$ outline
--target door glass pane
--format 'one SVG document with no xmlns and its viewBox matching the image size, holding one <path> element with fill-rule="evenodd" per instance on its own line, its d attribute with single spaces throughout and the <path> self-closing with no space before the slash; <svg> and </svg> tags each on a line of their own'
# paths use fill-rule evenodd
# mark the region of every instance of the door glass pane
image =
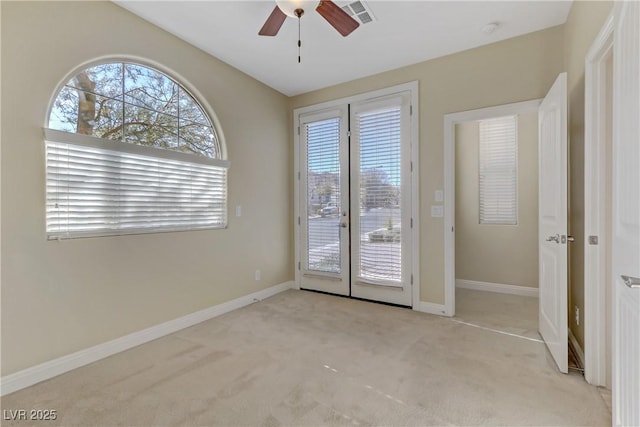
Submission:
<svg viewBox="0 0 640 427">
<path fill-rule="evenodd" d="M 401 264 L 401 179 L 401 110 L 399 106 L 381 110 L 357 114 L 356 121 L 358 126 L 360 159 L 359 166 L 360 222 L 359 236 L 360 240 L 360 256 L 357 267 L 361 278 L 382 281 L 395 286 L 401 286 L 402 273 Z"/>
<path fill-rule="evenodd" d="M 305 133 L 307 148 L 307 208 L 308 216 L 307 239 L 307 270 L 336 273 L 341 273 L 340 228 L 340 161 L 339 157 L 340 127 L 339 117 L 305 124 Z"/>
</svg>

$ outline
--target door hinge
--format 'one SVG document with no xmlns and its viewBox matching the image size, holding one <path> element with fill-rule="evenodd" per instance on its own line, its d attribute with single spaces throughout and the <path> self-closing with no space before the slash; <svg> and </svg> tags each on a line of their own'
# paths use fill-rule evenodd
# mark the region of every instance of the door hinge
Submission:
<svg viewBox="0 0 640 427">
<path fill-rule="evenodd" d="M 300 128 L 298 125 L 297 130 L 297 134 L 300 135 Z"/>
<path fill-rule="evenodd" d="M 302 217 L 298 216 L 298 225 L 302 224 L 301 223 L 301 218 Z"/>
<path fill-rule="evenodd" d="M 410 282 L 412 286 L 414 282 L 413 274 L 411 274 Z"/>
<path fill-rule="evenodd" d="M 410 165 L 410 171 L 413 172 L 413 163 L 411 160 Z"/>
<path fill-rule="evenodd" d="M 411 104 L 410 106 L 410 115 L 414 114 L 413 113 L 413 108 Z"/>
<path fill-rule="evenodd" d="M 411 218 L 410 221 L 410 228 L 413 228 L 413 218 Z"/>
<path fill-rule="evenodd" d="M 302 179 L 301 178 L 301 172 L 298 172 L 298 180 Z"/>
<path fill-rule="evenodd" d="M 351 131 L 349 131 L 351 130 L 347 131 L 347 136 L 350 137 L 351 137 Z"/>
<path fill-rule="evenodd" d="M 598 245 L 598 236 L 594 235 L 590 235 L 592 236 L 588 236 L 588 241 L 589 245 Z"/>
<path fill-rule="evenodd" d="M 301 270 L 301 262 L 298 262 L 298 270 Z"/>
</svg>

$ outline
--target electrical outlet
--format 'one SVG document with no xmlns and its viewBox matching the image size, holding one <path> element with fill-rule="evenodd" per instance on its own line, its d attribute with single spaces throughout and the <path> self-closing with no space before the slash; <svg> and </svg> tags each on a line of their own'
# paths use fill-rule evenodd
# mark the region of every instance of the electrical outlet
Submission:
<svg viewBox="0 0 640 427">
<path fill-rule="evenodd" d="M 259 269 L 255 271 L 255 279 L 256 281 L 260 281 L 261 279 L 261 272 Z"/>
<path fill-rule="evenodd" d="M 576 325 L 579 326 L 580 324 L 580 310 L 578 306 L 574 306 L 575 317 Z"/>
</svg>

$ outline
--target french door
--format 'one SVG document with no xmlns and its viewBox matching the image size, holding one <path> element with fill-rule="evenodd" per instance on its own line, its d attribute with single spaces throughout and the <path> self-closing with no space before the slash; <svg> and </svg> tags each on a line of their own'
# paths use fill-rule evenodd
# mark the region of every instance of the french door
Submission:
<svg viewBox="0 0 640 427">
<path fill-rule="evenodd" d="M 298 116 L 300 167 L 298 191 L 299 209 L 299 282 L 301 288 L 408 306 L 412 305 L 411 273 L 412 269 L 411 170 L 411 92 L 402 92 L 393 95 L 315 110 L 307 111 Z"/>
<path fill-rule="evenodd" d="M 299 219 L 301 243 L 300 287 L 342 295 L 350 295 L 349 277 L 350 273 L 349 194 L 348 107 L 343 106 L 336 109 L 311 113 L 300 117 L 300 163 L 299 188 L 300 194 Z"/>
</svg>

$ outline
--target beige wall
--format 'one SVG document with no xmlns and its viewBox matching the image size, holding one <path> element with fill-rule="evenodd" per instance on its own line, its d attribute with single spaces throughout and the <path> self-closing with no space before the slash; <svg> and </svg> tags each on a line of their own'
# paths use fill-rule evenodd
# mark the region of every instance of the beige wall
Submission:
<svg viewBox="0 0 640 427">
<path fill-rule="evenodd" d="M 31 366 L 292 279 L 291 227 L 288 98 L 109 2 L 1 2 L 1 6 L 2 74 L 2 162 L 1 166 L 2 184 L 2 376 Z M 43 126 L 49 102 L 60 80 L 81 63 L 107 54 L 136 55 L 159 63 L 182 76 L 197 88 L 216 112 L 224 132 L 231 164 L 229 179 L 229 228 L 221 230 L 46 241 L 45 231 Z M 233 214 L 235 205 L 243 206 L 243 216 L 237 219 Z M 254 270 L 262 269 L 262 281 L 254 281 Z"/>
<path fill-rule="evenodd" d="M 609 1 L 574 1 L 567 21 L 564 27 L 564 46 L 565 68 L 568 74 L 569 122 L 569 154 L 570 170 L 569 233 L 575 237 L 575 241 L 570 247 L 570 261 L 569 326 L 582 348 L 584 348 L 584 315 L 579 326 L 576 322 L 573 308 L 577 305 L 584 314 L 584 148 L 584 112 L 585 56 L 614 4 Z"/>
<path fill-rule="evenodd" d="M 444 303 L 444 223 L 442 218 L 430 218 L 430 208 L 435 190 L 443 189 L 444 178 L 443 161 L 443 118 L 444 114 L 540 98 L 544 96 L 563 67 L 563 27 L 556 27 L 515 38 L 361 79 L 291 98 L 290 109 L 301 107 L 415 80 L 419 80 L 420 114 L 420 232 L 420 300 L 440 304 Z"/>
<path fill-rule="evenodd" d="M 479 223 L 479 182 L 478 160 L 479 121 L 474 121 L 456 125 L 456 219 L 456 279 L 531 287 L 538 287 L 538 128 L 538 116 L 536 112 L 519 114 L 517 121 L 518 185 L 517 190 L 518 212 L 517 225 L 488 225 Z"/>
</svg>

